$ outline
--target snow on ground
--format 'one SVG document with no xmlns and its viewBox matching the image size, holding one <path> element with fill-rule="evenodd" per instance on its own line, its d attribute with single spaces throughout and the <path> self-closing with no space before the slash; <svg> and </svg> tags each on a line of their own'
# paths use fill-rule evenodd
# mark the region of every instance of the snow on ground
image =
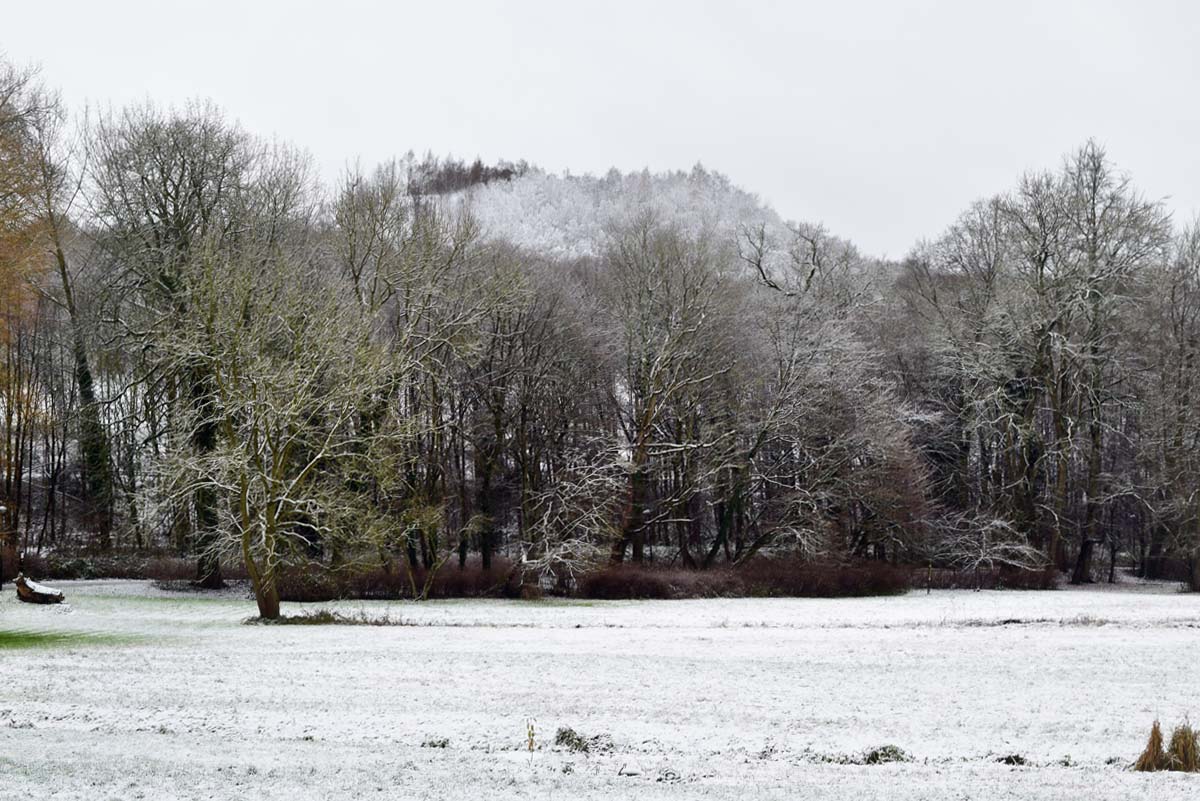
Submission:
<svg viewBox="0 0 1200 801">
<path fill-rule="evenodd" d="M 247 626 L 241 622 L 255 611 L 240 589 L 213 596 L 160 591 L 143 582 L 58 582 L 68 601 L 54 608 L 18 604 L 9 584 L 0 598 L 0 629 L 68 634 L 37 648 L 0 649 L 0 796 L 69 799 L 618 798 L 661 799 L 1059 799 L 1196 798 L 1200 779 L 1180 774 L 1138 774 L 1127 771 L 1156 716 L 1168 725 L 1200 714 L 1194 679 L 1200 659 L 1200 598 L 1162 585 L 1036 593 L 945 591 L 875 599 L 710 600 L 666 602 L 513 602 L 347 603 L 322 605 L 405 622 L 400 626 Z M 553 748 L 554 731 L 561 726 L 613 738 L 612 752 L 586 755 Z M 910 763 L 867 766 L 825 761 L 891 743 L 915 757 Z M 1013 768 L 995 760 L 1019 753 L 1032 764 Z M 528 719 L 534 719 L 536 751 L 524 750 Z"/>
</svg>

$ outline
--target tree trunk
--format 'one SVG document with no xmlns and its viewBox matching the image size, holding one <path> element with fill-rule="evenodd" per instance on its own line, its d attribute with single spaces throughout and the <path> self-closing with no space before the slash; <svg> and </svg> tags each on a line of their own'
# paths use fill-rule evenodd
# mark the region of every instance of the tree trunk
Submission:
<svg viewBox="0 0 1200 801">
<path fill-rule="evenodd" d="M 649 483 L 645 465 L 638 465 L 630 475 L 629 498 L 623 517 L 620 538 L 614 546 L 613 561 L 619 563 L 623 561 L 627 545 L 632 545 L 632 558 L 635 563 L 642 564 L 644 557 L 645 527 L 645 511 Z"/>
<path fill-rule="evenodd" d="M 1089 425 L 1089 433 L 1090 447 L 1086 485 L 1085 514 L 1079 557 L 1071 581 L 1073 585 L 1091 582 L 1090 562 L 1095 544 L 1098 540 L 1100 517 L 1098 498 L 1100 487 L 1100 476 L 1102 465 L 1102 429 L 1100 417 L 1101 410 L 1097 401 L 1091 403 L 1091 419 Z"/>
<path fill-rule="evenodd" d="M 97 547 L 101 550 L 107 550 L 111 547 L 112 517 L 112 479 L 109 441 L 100 419 L 91 370 L 81 337 L 76 331 L 74 347 L 75 374 L 80 396 L 80 427 L 79 442 L 83 465 L 84 502 L 87 521 L 97 535 Z"/>
<path fill-rule="evenodd" d="M 1091 558 L 1094 550 L 1095 540 L 1085 536 L 1081 542 L 1080 549 L 1071 579 L 1071 583 L 1076 585 L 1091 582 Z"/>
<path fill-rule="evenodd" d="M 277 620 L 280 616 L 280 599 L 278 589 L 273 576 L 257 582 L 255 589 L 256 601 L 260 617 L 267 620 Z"/>
<path fill-rule="evenodd" d="M 476 464 L 476 509 L 481 521 L 479 528 L 479 544 L 482 569 L 486 572 L 492 569 L 495 544 L 493 512 L 492 481 L 496 458 L 494 443 L 478 449 Z"/>
<path fill-rule="evenodd" d="M 635 543 L 635 536 L 643 534 L 645 508 L 648 480 L 643 460 L 635 453 L 635 465 L 630 475 L 626 505 L 623 511 L 618 537 L 613 544 L 610 555 L 610 561 L 615 564 L 623 563 L 629 546 L 633 544 L 635 548 L 634 560 L 640 562 L 643 554 L 642 549 L 644 538 Z"/>
<path fill-rule="evenodd" d="M 0 531 L 0 582 L 13 579 L 18 574 L 18 549 L 17 540 L 18 536 L 15 530 Z"/>
<path fill-rule="evenodd" d="M 46 198 L 56 262 L 71 327 L 74 375 L 78 386 L 80 406 L 80 427 L 79 442 L 83 465 L 83 485 L 86 522 L 97 534 L 97 548 L 107 551 L 111 546 L 113 486 L 110 443 L 100 418 L 93 377 L 83 336 L 82 326 L 65 253 L 60 238 L 58 215 L 54 212 L 50 198 Z"/>
</svg>

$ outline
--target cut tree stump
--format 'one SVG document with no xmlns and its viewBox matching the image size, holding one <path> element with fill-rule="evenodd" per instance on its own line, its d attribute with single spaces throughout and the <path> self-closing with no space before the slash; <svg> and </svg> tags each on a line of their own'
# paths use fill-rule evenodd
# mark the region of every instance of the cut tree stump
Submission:
<svg viewBox="0 0 1200 801">
<path fill-rule="evenodd" d="M 21 573 L 14 580 L 16 587 L 18 599 L 23 602 L 39 604 L 53 604 L 60 603 L 65 599 L 62 592 L 26 579 Z"/>
</svg>

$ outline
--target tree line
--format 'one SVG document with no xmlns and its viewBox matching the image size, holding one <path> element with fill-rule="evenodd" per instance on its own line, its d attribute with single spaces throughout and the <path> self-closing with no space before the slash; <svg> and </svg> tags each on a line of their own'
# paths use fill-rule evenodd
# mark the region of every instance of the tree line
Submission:
<svg viewBox="0 0 1200 801">
<path fill-rule="evenodd" d="M 1144 576 L 1184 570 L 1200 588 L 1200 414 L 1192 397 L 1200 342 L 1200 232 L 1176 228 L 1161 203 L 1143 198 L 1093 141 L 1071 154 L 1057 171 L 1025 175 L 1011 192 L 973 204 L 946 232 L 897 263 L 872 259 L 821 227 L 739 212 L 735 226 L 680 221 L 637 205 L 610 216 L 593 253 L 566 256 L 519 245 L 479 221 L 472 187 L 521 179 L 529 166 L 407 158 L 347 170 L 333 187 L 323 187 L 305 153 L 248 134 L 211 104 L 129 106 L 68 124 L 64 103 L 30 72 L 3 66 L 0 86 L 0 575 L 13 575 L 23 552 L 167 550 L 195 556 L 201 585 L 220 586 L 223 561 L 244 563 L 264 617 L 278 616 L 280 572 L 300 564 L 343 572 L 382 566 L 423 576 L 507 557 L 527 579 L 568 587 L 583 570 L 626 561 L 701 570 L 782 556 L 836 563 L 859 558 L 965 569 L 1058 567 L 1083 583 L 1128 559 Z"/>
</svg>

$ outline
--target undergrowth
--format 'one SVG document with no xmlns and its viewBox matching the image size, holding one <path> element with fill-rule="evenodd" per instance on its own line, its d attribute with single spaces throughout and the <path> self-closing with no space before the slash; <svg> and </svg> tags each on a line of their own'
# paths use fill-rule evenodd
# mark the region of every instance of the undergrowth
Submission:
<svg viewBox="0 0 1200 801">
<path fill-rule="evenodd" d="M 407 626 L 418 625 L 401 618 L 394 618 L 389 615 L 369 615 L 362 611 L 347 613 L 328 610 L 316 610 L 292 615 L 283 615 L 275 619 L 256 617 L 247 618 L 244 622 L 251 625 L 293 625 L 306 626 L 329 625 L 367 626 Z"/>
</svg>

